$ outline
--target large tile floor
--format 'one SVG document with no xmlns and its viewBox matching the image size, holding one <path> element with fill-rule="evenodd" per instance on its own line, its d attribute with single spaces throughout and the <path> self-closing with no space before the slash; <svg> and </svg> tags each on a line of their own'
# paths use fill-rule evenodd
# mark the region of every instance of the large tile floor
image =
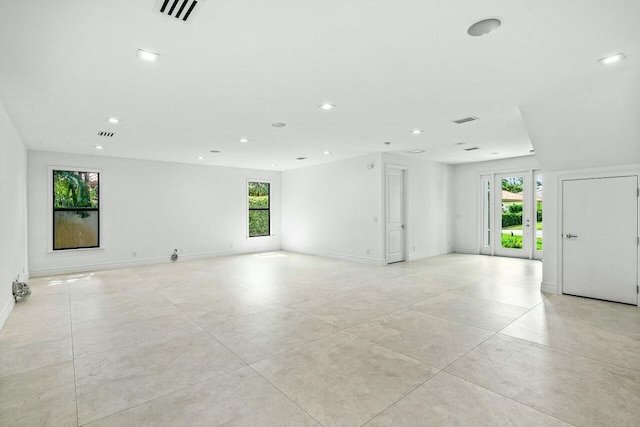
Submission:
<svg viewBox="0 0 640 427">
<path fill-rule="evenodd" d="M 640 310 L 636 307 L 539 292 L 541 263 L 534 261 L 455 254 L 380 267 L 281 252 L 275 252 L 37 279 L 32 280 L 33 296 L 17 305 L 0 334 L 0 426 L 182 426 L 199 425 L 276 426 L 443 425 L 476 426 L 529 425 L 640 426 Z"/>
</svg>

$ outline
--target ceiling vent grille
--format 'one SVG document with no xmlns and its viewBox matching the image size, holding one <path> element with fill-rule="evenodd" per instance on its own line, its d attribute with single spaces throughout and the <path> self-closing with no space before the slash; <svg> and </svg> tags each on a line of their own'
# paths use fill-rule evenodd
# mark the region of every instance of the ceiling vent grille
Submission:
<svg viewBox="0 0 640 427">
<path fill-rule="evenodd" d="M 305 160 L 308 158 L 306 157 L 297 157 L 296 160 Z"/>
<path fill-rule="evenodd" d="M 478 150 L 481 148 L 479 147 L 471 147 L 469 148 L 465 148 L 464 151 L 473 151 Z"/>
<path fill-rule="evenodd" d="M 461 124 L 462 124 L 474 121 L 479 120 L 479 118 L 474 116 L 470 116 L 468 117 L 452 121 L 454 122 L 452 123 Z"/>
<path fill-rule="evenodd" d="M 194 14 L 197 5 L 205 0 L 156 0 L 156 4 L 154 10 L 163 15 L 171 17 L 184 22 L 189 22 L 194 19 Z"/>
<path fill-rule="evenodd" d="M 100 131 L 98 132 L 98 136 L 111 137 L 112 137 L 116 134 L 112 132 Z"/>
</svg>

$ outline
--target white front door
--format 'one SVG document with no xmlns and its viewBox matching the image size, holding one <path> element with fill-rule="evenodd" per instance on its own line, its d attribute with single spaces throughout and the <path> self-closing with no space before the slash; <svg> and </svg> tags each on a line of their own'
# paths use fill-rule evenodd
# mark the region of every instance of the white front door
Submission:
<svg viewBox="0 0 640 427">
<path fill-rule="evenodd" d="M 532 236 L 532 231 L 535 231 L 535 223 L 530 213 L 530 203 L 532 199 L 530 181 L 531 171 L 495 175 L 494 213 L 495 217 L 494 236 L 494 255 L 527 258 L 531 258 L 531 248 L 530 243 Z"/>
<path fill-rule="evenodd" d="M 563 181 L 562 194 L 562 293 L 638 305 L 637 283 L 638 279 L 638 176 L 624 176 L 607 178 L 568 180 Z"/>
<path fill-rule="evenodd" d="M 405 261 L 405 228 L 404 197 L 404 169 L 399 167 L 395 167 L 388 165 L 386 169 L 386 262 L 391 263 Z"/>
</svg>

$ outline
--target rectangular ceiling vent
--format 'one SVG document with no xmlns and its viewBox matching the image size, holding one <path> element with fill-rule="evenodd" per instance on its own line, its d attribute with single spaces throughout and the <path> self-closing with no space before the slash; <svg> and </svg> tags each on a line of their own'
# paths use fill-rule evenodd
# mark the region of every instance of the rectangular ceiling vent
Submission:
<svg viewBox="0 0 640 427">
<path fill-rule="evenodd" d="M 465 148 L 464 151 L 473 151 L 478 150 L 481 148 L 479 147 L 471 147 L 469 148 Z"/>
<path fill-rule="evenodd" d="M 99 131 L 98 134 L 98 136 L 111 137 L 115 136 L 113 132 Z"/>
<path fill-rule="evenodd" d="M 174 18 L 177 20 L 184 22 L 191 22 L 195 16 L 194 14 L 199 4 L 204 2 L 204 0 L 156 0 L 154 10 L 163 15 Z"/>
<path fill-rule="evenodd" d="M 479 118 L 474 116 L 470 116 L 468 117 L 452 121 L 454 122 L 452 123 L 461 124 L 462 124 L 474 121 L 479 120 Z"/>
</svg>

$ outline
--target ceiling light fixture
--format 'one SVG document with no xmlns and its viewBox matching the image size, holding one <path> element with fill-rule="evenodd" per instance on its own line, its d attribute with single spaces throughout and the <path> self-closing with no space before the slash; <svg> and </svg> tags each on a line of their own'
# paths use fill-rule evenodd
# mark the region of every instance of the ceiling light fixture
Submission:
<svg viewBox="0 0 640 427">
<path fill-rule="evenodd" d="M 326 149 L 323 153 L 323 154 L 328 155 L 332 154 L 332 152 L 327 150 Z"/>
<path fill-rule="evenodd" d="M 136 56 L 140 59 L 150 62 L 154 62 L 158 60 L 160 55 L 160 54 L 148 51 L 142 49 L 138 49 L 137 51 L 137 55 Z"/>
<path fill-rule="evenodd" d="M 200 160 L 204 160 L 205 158 L 205 156 L 198 156 L 197 159 Z"/>
<path fill-rule="evenodd" d="M 286 126 L 286 124 L 284 123 L 275 122 L 277 123 L 272 123 L 272 126 L 278 128 L 282 128 Z"/>
<path fill-rule="evenodd" d="M 612 64 L 620 61 L 626 58 L 626 57 L 623 53 L 619 53 L 614 55 L 602 58 L 598 60 L 601 63 L 605 65 Z"/>
<path fill-rule="evenodd" d="M 102 150 L 104 147 L 101 145 L 95 145 L 94 148 L 98 150 Z"/>
<path fill-rule="evenodd" d="M 240 137 L 239 142 L 244 143 L 246 143 L 250 141 L 246 138 L 241 138 Z"/>
<path fill-rule="evenodd" d="M 468 35 L 475 37 L 478 37 L 490 34 L 496 30 L 501 26 L 501 20 L 496 18 L 486 18 L 488 19 L 483 19 L 473 24 L 469 27 L 467 31 Z"/>
<path fill-rule="evenodd" d="M 108 117 L 106 121 L 112 124 L 118 124 L 120 121 L 120 119 L 116 117 Z"/>
<path fill-rule="evenodd" d="M 413 149 L 415 150 L 410 150 L 406 152 L 412 154 L 418 154 L 426 152 L 424 151 L 426 150 L 418 149 Z"/>
<path fill-rule="evenodd" d="M 273 167 L 277 167 L 279 165 L 275 163 L 274 163 L 270 165 Z"/>
<path fill-rule="evenodd" d="M 335 108 L 335 104 L 325 103 L 319 106 L 320 109 L 327 111 L 331 110 Z"/>
<path fill-rule="evenodd" d="M 419 129 L 415 129 L 410 132 L 415 135 L 423 133 L 424 131 Z"/>
</svg>

